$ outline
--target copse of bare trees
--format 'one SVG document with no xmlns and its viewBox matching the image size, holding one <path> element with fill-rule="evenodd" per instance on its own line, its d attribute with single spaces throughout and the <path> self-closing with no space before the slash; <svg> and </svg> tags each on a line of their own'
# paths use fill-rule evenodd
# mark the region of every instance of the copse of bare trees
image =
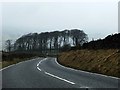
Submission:
<svg viewBox="0 0 120 90">
<path fill-rule="evenodd" d="M 42 53 L 55 53 L 60 51 L 63 50 L 63 46 L 65 48 L 66 46 L 70 46 L 68 47 L 73 46 L 81 45 L 86 42 L 87 42 L 88 39 L 87 34 L 84 33 L 84 31 L 76 29 L 74 29 L 72 30 L 56 31 L 50 32 L 46 32 L 38 34 L 39 33 L 30 33 L 26 35 L 24 35 L 18 39 L 16 41 L 14 44 L 14 51 L 22 51 L 26 52 L 29 51 L 27 52 L 32 51 L 38 51 Z"/>
<path fill-rule="evenodd" d="M 71 30 L 57 31 L 50 32 L 46 32 L 38 34 L 39 33 L 30 33 L 26 35 L 24 35 L 15 41 L 14 45 L 11 40 L 7 40 L 5 46 L 6 44 L 6 51 L 9 52 L 13 51 L 20 52 L 33 52 L 31 51 L 39 52 L 43 54 L 52 54 L 57 53 L 61 51 L 77 50 L 80 49 L 120 49 L 120 33 L 112 35 L 110 35 L 103 39 L 93 40 L 89 42 L 87 42 L 88 39 L 87 34 L 85 34 L 82 30 L 75 29 Z"/>
<path fill-rule="evenodd" d="M 5 45 L 5 47 L 7 52 L 11 52 L 12 50 L 13 45 L 12 44 L 12 40 L 6 40 Z"/>
</svg>

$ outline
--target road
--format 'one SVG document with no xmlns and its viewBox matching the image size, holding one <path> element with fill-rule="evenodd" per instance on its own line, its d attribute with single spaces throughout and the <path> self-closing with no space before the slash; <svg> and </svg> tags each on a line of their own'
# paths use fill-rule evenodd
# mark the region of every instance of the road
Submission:
<svg viewBox="0 0 120 90">
<path fill-rule="evenodd" d="M 2 71 L 2 88 L 118 88 L 118 81 L 119 79 L 113 77 L 105 76 L 97 74 L 85 72 L 84 71 L 76 70 L 64 67 L 57 63 L 56 59 L 48 57 L 49 58 L 38 58 L 28 61 L 22 62 L 18 64 L 14 65 L 0 71 L 1 73 Z M 87 89 L 83 89 L 83 90 L 87 90 Z M 89 89 L 89 90 L 93 90 L 91 89 Z"/>
</svg>

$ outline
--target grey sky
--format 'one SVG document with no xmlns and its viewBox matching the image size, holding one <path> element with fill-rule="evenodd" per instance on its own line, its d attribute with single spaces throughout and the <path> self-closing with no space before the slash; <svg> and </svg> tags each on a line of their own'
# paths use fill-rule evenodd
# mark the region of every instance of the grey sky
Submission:
<svg viewBox="0 0 120 90">
<path fill-rule="evenodd" d="M 29 3 L 31 2 L 16 3 L 13 2 L 9 3 L 3 3 L 2 6 L 2 23 L 3 37 L 3 41 L 7 40 L 8 39 L 12 39 L 14 40 L 20 37 L 21 35 L 33 32 L 33 33 L 36 32 L 40 33 L 41 32 L 51 31 L 69 29 L 75 29 L 73 28 L 81 29 L 86 33 L 89 35 L 89 39 L 93 38 L 95 39 L 102 38 L 108 35 L 113 33 L 118 32 L 118 3 L 114 2 L 101 2 L 97 3 L 93 2 L 71 2 L 73 3 L 67 2 L 38 2 L 40 3 L 34 2 Z"/>
</svg>

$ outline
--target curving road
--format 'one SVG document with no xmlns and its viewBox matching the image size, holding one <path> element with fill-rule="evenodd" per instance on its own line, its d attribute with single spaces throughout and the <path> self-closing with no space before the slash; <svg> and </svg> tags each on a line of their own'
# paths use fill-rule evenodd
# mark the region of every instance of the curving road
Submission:
<svg viewBox="0 0 120 90">
<path fill-rule="evenodd" d="M 58 64 L 55 58 L 51 58 L 50 57 L 46 58 L 37 58 L 29 61 L 23 62 L 17 64 L 4 69 L 0 71 L 0 74 L 2 71 L 2 88 L 89 88 L 89 90 L 93 90 L 90 88 L 118 88 L 118 81 L 119 79 L 112 77 L 102 75 L 91 73 L 86 72 L 78 70 L 74 70 L 74 69 L 67 68 Z M 84 89 L 82 90 L 86 90 L 88 89 Z"/>
</svg>

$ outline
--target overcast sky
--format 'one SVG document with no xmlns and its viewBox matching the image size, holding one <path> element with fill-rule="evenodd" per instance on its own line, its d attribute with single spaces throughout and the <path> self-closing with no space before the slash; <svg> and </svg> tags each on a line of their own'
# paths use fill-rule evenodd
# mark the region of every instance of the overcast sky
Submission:
<svg viewBox="0 0 120 90">
<path fill-rule="evenodd" d="M 29 33 L 33 33 L 37 32 L 38 33 L 42 32 L 59 30 L 60 31 L 66 29 L 79 29 L 84 31 L 89 36 L 89 40 L 93 39 L 92 38 L 96 39 L 103 38 L 108 35 L 114 33 L 118 32 L 118 2 L 115 2 L 115 0 L 111 0 L 112 2 L 107 1 L 97 2 L 52 2 L 13 2 L 7 3 L 9 2 L 3 3 L 2 4 L 2 13 L 1 11 L 2 19 L 2 29 L 3 41 L 7 40 L 8 39 L 12 39 L 14 40 L 25 34 Z M 97 0 L 99 1 L 101 0 Z"/>
</svg>

